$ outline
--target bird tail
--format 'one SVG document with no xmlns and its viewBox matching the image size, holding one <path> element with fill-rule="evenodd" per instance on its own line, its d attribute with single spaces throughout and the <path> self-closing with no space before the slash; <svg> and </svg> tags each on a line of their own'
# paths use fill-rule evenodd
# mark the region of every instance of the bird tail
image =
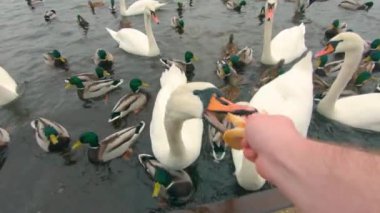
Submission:
<svg viewBox="0 0 380 213">
<path fill-rule="evenodd" d="M 106 28 L 106 29 L 112 37 L 113 39 L 119 43 L 119 39 L 117 34 L 118 33 L 108 28 Z"/>
</svg>

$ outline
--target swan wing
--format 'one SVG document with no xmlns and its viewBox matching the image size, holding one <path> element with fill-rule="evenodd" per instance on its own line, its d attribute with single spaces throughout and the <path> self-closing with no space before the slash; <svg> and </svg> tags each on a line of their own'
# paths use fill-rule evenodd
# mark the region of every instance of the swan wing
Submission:
<svg viewBox="0 0 380 213">
<path fill-rule="evenodd" d="M 283 30 L 274 37 L 271 42 L 271 49 L 272 55 L 275 59 L 277 61 L 284 59 L 286 64 L 289 63 L 302 55 L 307 49 L 305 45 L 305 26 L 302 22 L 299 26 L 296 26 Z"/>
<path fill-rule="evenodd" d="M 4 105 L 12 101 L 18 97 L 17 90 L 17 85 L 13 78 L 9 75 L 7 71 L 1 67 L 0 68 L 0 106 L 3 105 Z"/>
</svg>

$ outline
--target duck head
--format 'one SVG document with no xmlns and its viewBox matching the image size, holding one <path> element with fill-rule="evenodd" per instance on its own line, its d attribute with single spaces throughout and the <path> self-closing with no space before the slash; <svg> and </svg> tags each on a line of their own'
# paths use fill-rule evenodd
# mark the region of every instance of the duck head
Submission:
<svg viewBox="0 0 380 213">
<path fill-rule="evenodd" d="M 100 67 L 96 67 L 95 71 L 98 78 L 101 79 L 107 77 L 111 75 L 109 72 L 104 69 Z"/>
<path fill-rule="evenodd" d="M 98 148 L 99 146 L 99 142 L 98 135 L 96 133 L 92 132 L 85 132 L 81 134 L 79 138 L 72 146 L 72 150 L 76 150 L 77 149 L 83 144 L 90 144 L 88 145 L 92 148 Z"/>
<path fill-rule="evenodd" d="M 268 0 L 265 7 L 265 20 L 270 21 L 272 21 L 274 16 L 275 11 L 277 6 L 277 0 Z"/>
<path fill-rule="evenodd" d="M 79 89 L 84 89 L 84 85 L 82 81 L 79 77 L 75 76 L 74 76 L 70 77 L 71 78 L 65 80 L 65 88 L 68 89 L 73 85 L 74 85 Z"/>
<path fill-rule="evenodd" d="M 135 93 L 139 92 L 141 88 L 145 88 L 149 87 L 149 84 L 144 82 L 141 80 L 137 78 L 132 79 L 129 83 L 130 89 Z"/>
<path fill-rule="evenodd" d="M 380 39 L 376 39 L 372 41 L 370 45 L 371 50 L 372 49 L 375 49 L 380 50 Z"/>
<path fill-rule="evenodd" d="M 203 118 L 218 130 L 224 132 L 226 127 L 219 121 L 217 117 L 219 114 L 230 113 L 241 115 L 248 115 L 256 112 L 256 109 L 249 106 L 238 105 L 226 99 L 222 94 L 220 90 L 210 83 L 202 82 L 192 82 L 179 87 L 171 95 L 167 103 L 166 107 L 165 122 L 182 121 L 195 118 Z"/>
<path fill-rule="evenodd" d="M 189 63 L 193 61 L 197 61 L 199 59 L 193 54 L 194 53 L 190 51 L 186 51 L 184 55 L 185 61 L 187 63 Z"/>
</svg>

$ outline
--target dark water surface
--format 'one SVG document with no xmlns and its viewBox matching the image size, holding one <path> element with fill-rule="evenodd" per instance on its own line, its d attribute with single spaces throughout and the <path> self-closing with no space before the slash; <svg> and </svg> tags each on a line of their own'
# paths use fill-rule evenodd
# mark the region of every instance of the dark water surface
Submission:
<svg viewBox="0 0 380 213">
<path fill-rule="evenodd" d="M 114 54 L 116 77 L 128 81 L 134 77 L 139 77 L 152 85 L 149 89 L 153 97 L 146 108 L 136 116 L 131 116 L 128 120 L 129 125 L 137 124 L 141 119 L 149 124 L 155 97 L 159 88 L 159 78 L 163 69 L 157 57 L 149 58 L 131 55 L 118 48 L 116 43 L 106 31 L 105 26 L 118 31 L 120 17 L 113 17 L 107 8 L 97 9 L 95 16 L 91 14 L 86 1 L 73 0 L 67 1 L 46 0 L 45 4 L 37 7 L 33 12 L 28 8 L 24 0 L 0 1 L 0 64 L 20 83 L 24 82 L 24 95 L 10 105 L 0 109 L 0 126 L 10 128 L 11 140 L 8 159 L 0 173 L 0 212 L 146 212 L 157 208 L 157 201 L 151 197 L 152 184 L 138 163 L 136 155 L 129 161 L 118 159 L 111 162 L 113 174 L 107 176 L 107 172 L 101 168 L 97 169 L 88 162 L 84 149 L 78 154 L 81 160 L 74 166 L 64 166 L 62 159 L 58 156 L 44 153 L 36 143 L 30 121 L 40 116 L 59 122 L 67 128 L 74 141 L 84 130 L 96 131 L 101 139 L 115 131 L 106 121 L 115 102 L 129 90 L 125 82 L 122 89 L 111 93 L 108 105 L 101 101 L 95 102 L 92 109 L 84 109 L 74 90 L 65 91 L 62 81 L 73 73 L 92 72 L 94 67 L 91 57 L 97 48 L 103 48 Z M 173 1 L 157 13 L 161 21 L 160 25 L 154 25 L 153 30 L 163 57 L 182 57 L 185 50 L 191 50 L 201 59 L 195 63 L 196 71 L 194 81 L 208 81 L 218 85 L 222 83 L 214 73 L 216 60 L 220 54 L 221 48 L 227 41 L 230 33 L 234 33 L 236 41 L 240 47 L 249 46 L 254 48 L 256 60 L 261 56 L 263 27 L 258 25 L 257 16 L 264 2 L 249 1 L 246 9 L 240 14 L 227 10 L 220 0 L 193 0 L 193 7 L 186 6 L 184 13 L 185 25 L 185 33 L 180 37 L 170 26 L 170 18 L 177 14 L 176 5 Z M 364 38 L 370 40 L 380 36 L 378 30 L 380 7 L 377 1 L 369 13 L 361 11 L 355 12 L 343 10 L 337 7 L 338 1 L 330 1 L 312 4 L 306 16 L 314 22 L 306 26 L 306 41 L 309 48 L 314 51 L 321 48 L 319 41 L 323 35 L 323 28 L 329 25 L 336 18 L 343 20 Z M 194 200 L 182 208 L 229 198 L 244 194 L 243 190 L 238 187 L 232 174 L 234 170 L 230 153 L 220 164 L 212 161 L 206 139 L 204 148 L 195 167 L 198 185 Z M 311 137 L 352 143 L 369 148 L 379 149 L 379 134 L 365 132 L 352 129 L 330 121 L 315 113 L 308 133 Z M 71 73 L 66 73 L 43 64 L 42 54 L 52 49 L 59 49 L 68 59 L 71 65 Z M 275 17 L 274 34 L 283 29 L 294 25 L 291 21 L 294 9 L 293 3 L 280 1 Z M 151 153 L 148 125 L 136 145 L 135 153 Z M 76 23 L 76 16 L 79 12 L 90 24 L 90 29 L 86 37 Z M 259 75 L 260 65 L 255 64 L 246 68 L 245 76 L 254 83 Z M 57 11 L 58 18 L 49 24 L 45 23 L 43 16 L 46 9 L 53 9 Z M 144 31 L 142 15 L 128 18 L 133 27 Z M 244 87 L 243 100 L 249 100 L 251 85 Z"/>
</svg>

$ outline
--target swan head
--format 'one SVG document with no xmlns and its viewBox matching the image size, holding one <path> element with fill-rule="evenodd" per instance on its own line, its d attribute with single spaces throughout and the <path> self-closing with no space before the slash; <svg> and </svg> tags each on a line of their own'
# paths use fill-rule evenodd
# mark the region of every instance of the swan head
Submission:
<svg viewBox="0 0 380 213">
<path fill-rule="evenodd" d="M 147 16 L 148 14 L 148 17 L 151 17 L 154 23 L 155 22 L 157 24 L 159 24 L 159 19 L 155 12 L 154 5 L 151 4 L 153 3 L 149 3 L 146 7 L 144 12 Z"/>
<path fill-rule="evenodd" d="M 329 41 L 326 45 L 324 49 L 318 52 L 315 56 L 315 57 L 319 57 L 325 55 L 327 55 L 333 53 L 340 53 L 360 50 L 363 50 L 366 43 L 359 35 L 353 32 L 344 32 L 337 35 L 331 39 Z"/>
<path fill-rule="evenodd" d="M 277 7 L 277 0 L 268 0 L 265 7 L 265 20 L 270 21 L 272 21 L 276 7 Z"/>
<path fill-rule="evenodd" d="M 249 106 L 244 106 L 236 104 L 223 97 L 220 90 L 210 83 L 202 82 L 191 82 L 176 89 L 171 95 L 166 106 L 166 110 L 165 119 L 176 120 L 184 120 L 196 118 L 204 118 L 213 126 L 220 131 L 224 132 L 225 128 L 221 123 L 217 117 L 218 114 L 222 113 L 231 113 L 241 115 L 247 115 L 256 112 L 256 109 Z"/>
</svg>

